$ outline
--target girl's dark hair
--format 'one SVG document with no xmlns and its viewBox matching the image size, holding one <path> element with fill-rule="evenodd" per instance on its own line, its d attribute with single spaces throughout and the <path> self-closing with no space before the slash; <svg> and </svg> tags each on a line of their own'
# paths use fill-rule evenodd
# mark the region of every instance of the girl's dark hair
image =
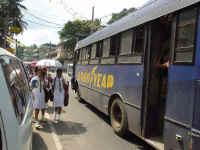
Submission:
<svg viewBox="0 0 200 150">
<path fill-rule="evenodd" d="M 57 74 L 59 72 L 62 72 L 62 69 L 58 68 L 57 70 Z"/>
<path fill-rule="evenodd" d="M 39 68 L 37 66 L 35 69 L 35 73 L 37 73 Z"/>
</svg>

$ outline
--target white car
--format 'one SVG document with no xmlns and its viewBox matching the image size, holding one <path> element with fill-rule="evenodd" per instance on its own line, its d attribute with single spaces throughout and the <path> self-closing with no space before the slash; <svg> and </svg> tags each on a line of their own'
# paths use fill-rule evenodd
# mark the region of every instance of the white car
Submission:
<svg viewBox="0 0 200 150">
<path fill-rule="evenodd" d="M 25 73 L 24 67 L 21 60 L 16 57 L 0 47 L 0 96 L 1 94 L 0 101 L 0 150 L 32 150 L 32 127 L 31 123 L 32 115 L 32 96 L 29 87 L 27 77 Z"/>
</svg>

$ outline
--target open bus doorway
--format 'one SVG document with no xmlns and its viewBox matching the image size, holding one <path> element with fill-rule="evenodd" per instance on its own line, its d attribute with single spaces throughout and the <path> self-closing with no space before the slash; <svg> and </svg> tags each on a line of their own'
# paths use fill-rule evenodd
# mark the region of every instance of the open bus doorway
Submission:
<svg viewBox="0 0 200 150">
<path fill-rule="evenodd" d="M 171 16 L 164 16 L 152 22 L 151 26 L 150 51 L 150 56 L 149 62 L 146 67 L 149 67 L 149 73 L 147 74 L 149 82 L 149 85 L 147 95 L 147 99 L 146 97 L 147 102 L 145 102 L 146 112 L 144 115 L 145 121 L 145 131 L 144 133 L 146 138 L 155 138 L 160 140 L 161 142 L 163 139 L 164 117 L 165 112 L 167 91 L 168 73 L 169 62 L 170 58 L 169 59 L 170 53 L 171 37 L 172 21 Z"/>
</svg>

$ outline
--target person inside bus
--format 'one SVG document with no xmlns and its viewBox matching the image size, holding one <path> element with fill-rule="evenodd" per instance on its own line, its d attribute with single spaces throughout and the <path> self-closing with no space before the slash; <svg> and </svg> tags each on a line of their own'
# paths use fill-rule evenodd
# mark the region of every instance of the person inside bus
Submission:
<svg viewBox="0 0 200 150">
<path fill-rule="evenodd" d="M 170 49 L 171 33 L 170 35 L 171 27 L 171 20 L 172 16 L 165 16 L 160 18 L 160 21 L 164 29 L 165 30 L 169 32 L 170 33 L 165 33 L 165 37 L 162 43 L 160 51 L 159 51 L 156 63 L 156 67 L 160 69 L 161 83 L 161 99 L 165 100 L 167 88 L 168 74 L 168 69 L 170 66 Z"/>
<path fill-rule="evenodd" d="M 148 111 L 148 115 L 147 119 L 148 125 L 147 137 L 160 135 L 162 134 L 162 130 L 164 117 L 163 117 L 165 109 L 165 102 L 164 100 L 166 96 L 166 89 L 167 84 L 164 84 L 167 82 L 168 74 L 168 68 L 170 63 L 169 60 L 170 45 L 171 33 L 171 20 L 168 19 L 168 16 L 165 16 L 153 21 L 151 25 L 152 40 L 151 41 L 150 69 L 151 74 L 150 75 L 150 86 L 148 100 L 149 98 Z M 152 116 L 154 116 L 153 121 L 152 120 Z"/>
<path fill-rule="evenodd" d="M 161 43 L 161 48 L 160 48 L 156 62 L 156 67 L 158 68 L 160 76 L 160 90 L 159 99 L 160 99 L 158 103 L 160 104 L 160 108 L 159 106 L 160 111 L 159 120 L 164 120 L 162 119 L 164 118 L 165 110 L 165 102 L 167 94 L 167 90 L 168 74 L 168 69 L 170 66 L 170 50 L 171 32 L 171 16 L 165 16 L 160 18 L 160 21 L 162 25 L 164 30 L 168 32 L 169 33 L 165 33 L 162 44 Z M 164 122 L 162 121 L 160 121 L 158 125 L 159 125 L 160 131 L 161 132 L 162 132 L 164 124 Z"/>
</svg>

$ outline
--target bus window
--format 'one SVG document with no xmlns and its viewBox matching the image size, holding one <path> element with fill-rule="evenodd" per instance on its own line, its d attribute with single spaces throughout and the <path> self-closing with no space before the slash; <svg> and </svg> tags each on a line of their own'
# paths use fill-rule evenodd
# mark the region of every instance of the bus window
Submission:
<svg viewBox="0 0 200 150">
<path fill-rule="evenodd" d="M 98 58 L 102 57 L 103 47 L 103 41 L 101 41 L 97 43 L 96 57 L 97 58 Z"/>
<path fill-rule="evenodd" d="M 82 64 L 87 64 L 87 48 L 83 48 L 82 51 Z"/>
<path fill-rule="evenodd" d="M 121 56 L 126 55 L 130 55 L 132 53 L 132 49 L 133 37 L 133 31 L 131 30 L 127 31 L 126 31 L 121 34 L 121 42 L 120 51 L 120 55 L 123 55 Z"/>
<path fill-rule="evenodd" d="M 196 30 L 197 14 L 197 9 L 190 9 L 179 13 L 177 24 L 176 42 L 175 47 L 175 63 L 191 63 L 193 62 L 195 47 Z"/>
<path fill-rule="evenodd" d="M 91 59 L 91 55 L 92 47 L 91 45 L 87 47 L 87 60 L 90 60 Z"/>
<path fill-rule="evenodd" d="M 78 64 L 81 64 L 82 62 L 82 49 L 80 49 L 78 53 L 79 53 L 78 56 Z"/>
<path fill-rule="evenodd" d="M 122 33 L 121 34 L 121 39 L 120 52 L 117 61 L 118 64 L 141 64 L 142 60 L 143 53 L 144 49 L 144 27 L 140 27 L 133 30 L 129 30 Z"/>
<path fill-rule="evenodd" d="M 110 39 L 105 39 L 103 43 L 103 56 L 104 58 L 109 57 L 110 41 Z"/>
<path fill-rule="evenodd" d="M 91 59 L 95 59 L 96 55 L 96 44 L 93 44 L 92 46 Z"/>
<path fill-rule="evenodd" d="M 145 32 L 144 28 L 145 30 L 144 26 L 143 26 L 136 28 L 135 33 L 135 44 L 133 49 L 135 54 L 135 55 L 140 56 L 142 56 L 144 52 L 144 41 L 145 35 L 144 37 L 145 33 Z"/>
<path fill-rule="evenodd" d="M 112 48 L 111 47 L 111 39 L 109 38 L 110 39 L 105 39 L 103 42 L 103 52 L 102 57 L 100 62 L 102 63 L 100 64 L 115 64 L 115 57 L 114 53 L 116 52 L 111 52 L 111 55 L 110 53 L 111 48 L 113 51 L 115 49 L 113 47 L 115 47 L 114 45 Z"/>
<path fill-rule="evenodd" d="M 99 63 L 99 59 L 96 58 L 97 50 L 97 44 L 93 44 L 92 46 L 92 50 L 91 57 L 90 64 L 98 64 Z"/>
<path fill-rule="evenodd" d="M 87 60 L 87 48 L 84 48 L 83 52 L 84 56 L 83 55 L 83 60 Z"/>
<path fill-rule="evenodd" d="M 120 36 L 121 38 L 120 34 L 116 34 L 118 35 L 115 35 L 111 37 L 110 46 L 110 56 L 114 56 L 118 55 L 120 47 Z"/>
<path fill-rule="evenodd" d="M 74 57 L 75 61 L 79 63 L 80 59 L 80 48 L 79 50 L 75 51 L 75 53 Z"/>
</svg>

